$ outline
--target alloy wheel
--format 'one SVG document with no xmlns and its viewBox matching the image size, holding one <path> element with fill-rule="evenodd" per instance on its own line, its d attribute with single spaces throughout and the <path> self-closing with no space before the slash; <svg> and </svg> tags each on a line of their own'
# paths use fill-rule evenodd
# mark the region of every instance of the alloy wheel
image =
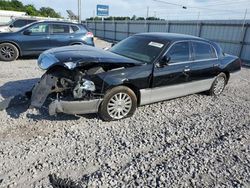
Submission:
<svg viewBox="0 0 250 188">
<path fill-rule="evenodd" d="M 5 58 L 5 59 L 9 59 L 13 58 L 13 57 L 15 53 L 14 49 L 9 46 L 3 46 L 0 50 L 1 56 Z"/>
<path fill-rule="evenodd" d="M 214 84 L 214 94 L 216 95 L 220 95 L 222 92 L 225 86 L 225 78 L 221 76 L 222 77 L 217 77 L 217 78 Z"/>
<path fill-rule="evenodd" d="M 132 107 L 132 100 L 130 96 L 128 94 L 124 93 L 118 93 L 111 97 L 111 98 L 108 103 L 107 107 L 107 111 L 110 116 L 115 119 L 120 119 L 126 116 L 130 111 Z"/>
</svg>

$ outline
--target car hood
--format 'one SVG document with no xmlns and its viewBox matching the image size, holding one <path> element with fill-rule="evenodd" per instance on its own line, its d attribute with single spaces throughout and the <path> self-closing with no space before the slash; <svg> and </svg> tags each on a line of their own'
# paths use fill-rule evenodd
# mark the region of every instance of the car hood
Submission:
<svg viewBox="0 0 250 188">
<path fill-rule="evenodd" d="M 38 63 L 39 67 L 45 70 L 46 70 L 55 65 L 62 64 L 65 66 L 65 63 L 68 68 L 74 68 L 78 66 L 83 66 L 95 63 L 102 64 L 121 64 L 140 65 L 144 63 L 122 56 L 99 48 L 98 48 L 86 45 L 77 45 L 73 46 L 69 46 L 56 48 L 48 50 L 41 54 L 38 59 Z"/>
<path fill-rule="evenodd" d="M 0 32 L 11 32 L 11 31 L 8 25 L 1 25 L 0 28 Z"/>
</svg>

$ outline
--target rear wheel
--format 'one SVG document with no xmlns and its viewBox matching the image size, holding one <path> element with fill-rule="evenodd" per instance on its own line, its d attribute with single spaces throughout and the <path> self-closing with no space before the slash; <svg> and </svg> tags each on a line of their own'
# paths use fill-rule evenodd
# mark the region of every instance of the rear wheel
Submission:
<svg viewBox="0 0 250 188">
<path fill-rule="evenodd" d="M 19 52 L 16 46 L 12 44 L 8 43 L 3 43 L 1 44 L 0 45 L 0 60 L 5 61 L 13 61 L 17 59 L 19 55 Z"/>
<path fill-rule="evenodd" d="M 129 88 L 124 86 L 119 86 L 112 89 L 105 95 L 102 103 L 99 109 L 99 113 L 102 119 L 108 121 L 114 120 L 118 120 L 123 118 L 132 116 L 134 113 L 136 109 L 137 105 L 137 100 L 136 96 L 133 91 Z"/>
<path fill-rule="evenodd" d="M 212 85 L 210 90 L 209 91 L 210 95 L 215 96 L 219 96 L 223 91 L 225 87 L 227 82 L 227 78 L 225 74 L 224 73 L 220 73 L 215 79 Z"/>
</svg>

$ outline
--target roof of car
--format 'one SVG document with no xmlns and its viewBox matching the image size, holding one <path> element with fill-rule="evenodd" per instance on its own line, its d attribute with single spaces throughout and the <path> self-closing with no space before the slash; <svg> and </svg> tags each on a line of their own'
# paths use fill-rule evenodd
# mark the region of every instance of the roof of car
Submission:
<svg viewBox="0 0 250 188">
<path fill-rule="evenodd" d="M 69 24 L 79 24 L 77 23 L 76 23 L 68 21 L 62 21 L 48 20 L 40 20 L 36 22 L 40 22 L 53 23 L 59 23 L 66 24 L 64 23 Z"/>
<path fill-rule="evenodd" d="M 150 33 L 145 33 L 135 34 L 138 36 L 145 36 L 159 39 L 165 41 L 170 41 L 187 40 L 200 40 L 207 41 L 206 39 L 202 39 L 202 38 L 190 35 L 182 34 L 171 33 L 157 32 L 148 32 Z"/>
</svg>

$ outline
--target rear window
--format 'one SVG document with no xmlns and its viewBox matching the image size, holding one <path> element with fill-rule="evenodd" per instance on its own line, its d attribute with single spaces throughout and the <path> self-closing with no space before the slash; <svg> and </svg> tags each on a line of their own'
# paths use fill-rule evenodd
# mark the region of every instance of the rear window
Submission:
<svg viewBox="0 0 250 188">
<path fill-rule="evenodd" d="M 71 33 L 75 33 L 75 32 L 79 31 L 79 27 L 72 25 L 71 28 Z"/>
<path fill-rule="evenodd" d="M 202 42 L 193 42 L 194 55 L 194 59 L 197 60 L 209 59 L 216 58 L 216 54 L 214 49 L 210 44 Z"/>
<path fill-rule="evenodd" d="M 70 29 L 69 30 L 69 25 L 53 24 L 52 27 L 52 33 L 55 34 L 62 34 L 69 33 Z"/>
</svg>

